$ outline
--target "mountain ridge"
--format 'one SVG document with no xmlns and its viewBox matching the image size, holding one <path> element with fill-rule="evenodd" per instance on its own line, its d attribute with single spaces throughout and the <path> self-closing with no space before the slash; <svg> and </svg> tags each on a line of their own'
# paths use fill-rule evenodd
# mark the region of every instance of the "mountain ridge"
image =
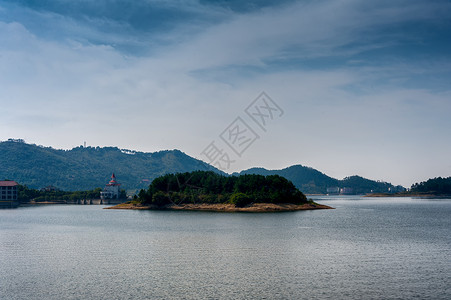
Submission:
<svg viewBox="0 0 451 300">
<path fill-rule="evenodd" d="M 277 170 L 270 170 L 260 167 L 256 167 L 234 173 L 234 175 L 254 174 L 265 175 L 279 175 L 293 182 L 294 185 L 303 192 L 309 194 L 324 194 L 331 193 L 336 194 L 341 192 L 347 194 L 356 194 L 377 193 L 396 192 L 405 190 L 402 186 L 395 186 L 390 183 L 371 180 L 357 175 L 349 176 L 341 180 L 329 176 L 313 168 L 297 164 L 289 167 Z M 337 188 L 338 190 L 332 192 L 328 192 L 328 188 L 332 189 Z"/>
<path fill-rule="evenodd" d="M 61 189 L 70 191 L 89 190 L 99 187 L 103 187 L 109 180 L 112 173 L 115 173 L 123 188 L 129 191 L 142 189 L 146 189 L 152 180 L 162 175 L 173 173 L 210 170 L 226 176 L 228 175 L 220 170 L 200 160 L 194 158 L 177 149 L 154 152 L 143 152 L 113 147 L 87 147 L 79 146 L 69 150 L 57 149 L 26 143 L 22 140 L 9 140 L 0 142 L 0 180 L 10 179 L 33 188 L 41 188 L 51 185 Z M 366 193 L 396 191 L 402 187 L 395 187 L 389 183 L 370 180 L 356 175 L 339 180 L 331 177 L 313 168 L 298 164 L 279 170 L 270 170 L 260 167 L 251 168 L 231 175 L 257 174 L 262 175 L 279 175 L 288 179 L 301 191 L 308 194 L 326 194 L 328 188 L 347 188 L 346 193 L 362 194 Z"/>
<path fill-rule="evenodd" d="M 116 174 L 123 187 L 128 190 L 147 188 L 148 184 L 155 178 L 168 173 L 179 172 L 188 172 L 198 170 L 211 170 L 223 174 L 223 172 L 204 162 L 191 157 L 179 150 L 165 150 L 149 153 L 111 147 L 85 147 L 81 146 L 68 150 L 55 149 L 51 147 L 46 147 L 14 141 L 0 142 L 0 179 L 10 179 L 33 188 L 40 188 L 50 185 L 66 190 L 88 190 L 98 187 L 103 187 L 109 180 L 112 173 Z"/>
</svg>

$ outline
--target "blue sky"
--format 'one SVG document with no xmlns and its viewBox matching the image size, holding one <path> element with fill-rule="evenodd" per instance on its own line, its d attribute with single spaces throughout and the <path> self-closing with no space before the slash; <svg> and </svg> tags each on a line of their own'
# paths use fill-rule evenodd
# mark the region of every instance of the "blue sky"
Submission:
<svg viewBox="0 0 451 300">
<path fill-rule="evenodd" d="M 0 140 L 23 137 L 27 142 L 68 149 L 86 143 L 92 146 L 114 146 L 148 152 L 176 148 L 200 159 L 208 160 L 200 153 L 213 141 L 235 161 L 226 171 L 230 172 L 258 166 L 274 169 L 299 164 L 310 166 L 338 178 L 356 174 L 407 186 L 431 177 L 451 176 L 451 1 L 395 1 L 318 0 L 292 1 L 246 1 L 78 0 L 0 1 Z M 259 137 L 239 158 L 221 142 L 220 134 L 239 116 L 252 127 L 252 119 L 246 119 L 245 109 L 264 90 L 285 112 L 269 124 L 266 131 L 254 128 Z"/>
</svg>

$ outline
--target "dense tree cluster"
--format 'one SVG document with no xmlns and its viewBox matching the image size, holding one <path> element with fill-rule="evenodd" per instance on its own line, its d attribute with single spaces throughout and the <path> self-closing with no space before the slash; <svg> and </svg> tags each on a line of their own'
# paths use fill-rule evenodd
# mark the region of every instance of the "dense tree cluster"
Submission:
<svg viewBox="0 0 451 300">
<path fill-rule="evenodd" d="M 32 200 L 37 202 L 58 201 L 67 201 L 71 202 L 80 200 L 85 199 L 99 199 L 100 197 L 101 188 L 97 188 L 93 190 L 83 191 L 78 191 L 46 190 L 39 190 L 30 188 L 25 185 L 18 185 L 18 200 L 22 203 L 28 202 Z M 126 197 L 125 190 L 121 190 L 120 198 L 125 199 Z"/>
<path fill-rule="evenodd" d="M 411 193 L 427 193 L 439 195 L 451 195 L 451 177 L 444 178 L 440 177 L 435 178 L 427 180 L 428 181 L 413 184 L 411 188 Z"/>
<path fill-rule="evenodd" d="M 187 173 L 169 174 L 156 178 L 151 184 L 147 190 L 141 190 L 138 198 L 140 202 L 162 206 L 167 204 L 194 203 L 232 203 L 238 206 L 244 206 L 251 203 L 290 203 L 301 204 L 307 202 L 305 195 L 296 188 L 293 183 L 282 177 L 277 175 L 271 175 L 267 176 L 257 175 L 223 176 L 211 171 L 196 171 Z"/>
</svg>

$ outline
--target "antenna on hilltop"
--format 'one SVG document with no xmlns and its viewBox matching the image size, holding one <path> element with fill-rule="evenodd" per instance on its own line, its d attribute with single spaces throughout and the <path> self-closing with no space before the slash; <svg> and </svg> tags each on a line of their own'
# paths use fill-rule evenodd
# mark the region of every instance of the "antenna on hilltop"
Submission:
<svg viewBox="0 0 451 300">
<path fill-rule="evenodd" d="M 84 148 L 86 148 L 86 141 L 84 141 Z"/>
</svg>

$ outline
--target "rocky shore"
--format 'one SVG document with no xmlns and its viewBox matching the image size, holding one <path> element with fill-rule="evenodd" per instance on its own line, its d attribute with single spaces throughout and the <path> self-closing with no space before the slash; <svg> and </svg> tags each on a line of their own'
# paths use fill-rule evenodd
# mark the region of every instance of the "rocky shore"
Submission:
<svg viewBox="0 0 451 300">
<path fill-rule="evenodd" d="M 115 206 L 104 208 L 107 209 L 120 209 L 143 210 L 175 210 L 198 211 L 232 212 L 276 212 L 293 211 L 304 210 L 327 209 L 334 209 L 331 207 L 316 203 L 308 203 L 300 205 L 292 204 L 255 203 L 244 207 L 237 207 L 232 204 L 209 204 L 205 203 L 199 204 L 191 204 L 169 205 L 163 207 L 151 206 L 153 205 L 148 206 L 137 203 L 123 203 Z"/>
</svg>

